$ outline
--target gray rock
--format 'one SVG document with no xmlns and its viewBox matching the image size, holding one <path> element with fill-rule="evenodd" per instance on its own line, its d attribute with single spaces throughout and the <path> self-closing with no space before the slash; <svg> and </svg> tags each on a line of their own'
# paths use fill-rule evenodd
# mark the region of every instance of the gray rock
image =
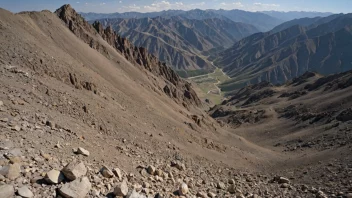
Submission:
<svg viewBox="0 0 352 198">
<path fill-rule="evenodd" d="M 63 173 L 66 178 L 72 181 L 76 179 L 86 175 L 87 171 L 87 169 L 84 164 L 83 162 L 72 161 L 72 162 L 67 165 L 67 166 L 63 168 L 61 172 Z"/>
<path fill-rule="evenodd" d="M 87 150 L 81 147 L 80 146 L 77 150 L 77 153 L 85 156 L 89 156 L 90 154 L 91 153 Z"/>
<path fill-rule="evenodd" d="M 83 177 L 83 178 L 75 180 L 69 183 L 64 184 L 59 190 L 60 195 L 61 195 L 66 198 L 84 198 L 89 192 L 91 188 L 91 184 L 88 178 L 87 177 Z"/>
<path fill-rule="evenodd" d="M 119 196 L 126 196 L 128 193 L 128 189 L 129 191 L 126 180 L 124 180 L 124 181 L 116 186 L 114 190 L 114 195 Z"/>
<path fill-rule="evenodd" d="M 3 106 L 4 105 L 3 101 L 0 101 L 0 106 Z"/>
<path fill-rule="evenodd" d="M 0 192 L 1 198 L 13 198 L 15 194 L 14 187 L 12 185 L 8 185 L 6 184 L 4 185 L 0 185 Z"/>
<path fill-rule="evenodd" d="M 56 184 L 61 183 L 64 179 L 64 175 L 59 171 L 53 169 L 53 170 L 50 171 L 46 174 L 45 179 L 48 183 L 52 184 Z"/>
<path fill-rule="evenodd" d="M 106 178 L 111 178 L 115 175 L 114 174 L 108 167 L 104 165 L 101 170 L 102 171 L 100 171 L 102 175 Z"/>
<path fill-rule="evenodd" d="M 11 164 L 1 168 L 0 170 L 0 174 L 11 180 L 14 180 L 21 176 L 21 171 L 20 164 L 16 163 L 12 164 Z"/>
<path fill-rule="evenodd" d="M 27 186 L 24 186 L 18 189 L 18 194 L 22 197 L 26 198 L 30 198 L 34 196 L 34 194 L 29 189 Z"/>
</svg>

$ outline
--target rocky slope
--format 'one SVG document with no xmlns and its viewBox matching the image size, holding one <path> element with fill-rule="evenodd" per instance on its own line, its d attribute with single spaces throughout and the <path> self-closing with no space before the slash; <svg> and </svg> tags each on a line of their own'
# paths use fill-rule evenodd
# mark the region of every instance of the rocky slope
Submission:
<svg viewBox="0 0 352 198">
<path fill-rule="evenodd" d="M 225 90 L 231 90 L 241 88 L 249 84 L 254 84 L 263 81 L 268 81 L 272 83 L 283 83 L 308 71 L 316 71 L 325 75 L 335 73 L 347 71 L 351 68 L 349 52 L 351 48 L 351 29 L 352 21 L 351 14 L 346 14 L 312 28 L 308 28 L 297 25 L 276 33 L 270 33 L 272 32 L 254 34 L 238 42 L 232 47 L 222 53 L 220 58 L 215 63 L 224 68 L 224 71 L 233 79 L 221 86 Z"/>
<path fill-rule="evenodd" d="M 349 180 L 351 170 L 346 157 L 344 162 L 336 159 L 341 153 L 328 154 L 321 153 L 321 158 L 317 158 L 315 153 L 306 152 L 297 154 L 290 152 L 283 153 L 281 149 L 243 138 L 230 128 L 221 127 L 204 112 L 198 108 L 194 101 L 165 94 L 163 87 L 172 83 L 163 68 L 158 65 L 144 65 L 153 63 L 147 55 L 139 54 L 138 48 L 130 48 L 113 39 L 111 30 L 92 26 L 80 19 L 70 6 L 63 6 L 56 14 L 48 11 L 36 12 L 25 12 L 16 14 L 0 9 L 0 180 L 0 196 L 5 198 L 20 197 L 72 197 L 76 198 L 91 197 L 125 197 L 129 198 L 160 197 L 304 197 L 349 197 L 352 189 Z M 186 85 L 184 81 L 175 81 L 182 87 L 174 86 L 179 90 Z M 188 109 L 180 104 L 189 101 Z M 340 119 L 345 119 L 346 112 Z M 272 135 L 267 140 L 274 140 Z M 120 51 L 116 46 L 126 51 Z"/>
<path fill-rule="evenodd" d="M 130 62 L 140 66 L 157 76 L 165 79 L 165 84 L 161 87 L 167 95 L 181 103 L 186 107 L 190 104 L 200 106 L 201 102 L 189 83 L 183 80 L 169 67 L 164 63 L 160 62 L 155 56 L 149 54 L 145 48 L 137 47 L 133 45 L 130 41 L 125 38 L 123 38 L 119 35 L 110 27 L 104 29 L 100 23 L 95 23 L 91 25 L 86 21 L 68 5 L 65 5 L 55 12 L 66 24 L 71 31 L 77 36 L 83 40 L 92 47 L 109 58 L 109 54 L 104 46 L 100 45 L 98 40 L 93 38 L 92 35 L 98 34 L 109 44 L 126 58 Z"/>
<path fill-rule="evenodd" d="M 144 47 L 151 53 L 177 70 L 192 70 L 203 69 L 211 72 L 215 67 L 206 59 L 212 49 L 224 49 L 231 46 L 236 41 L 259 31 L 255 27 L 247 24 L 233 22 L 229 20 L 223 20 L 215 18 L 202 20 L 189 19 L 178 16 L 177 17 L 165 18 L 160 17 L 152 18 L 130 19 L 105 19 L 97 20 L 105 27 L 111 27 L 120 35 L 127 38 L 132 41 L 134 45 Z"/>
<path fill-rule="evenodd" d="M 350 173 L 348 173 L 352 159 L 348 154 L 351 150 L 352 139 L 351 132 L 352 117 L 351 110 L 352 70 L 348 72 L 326 76 L 310 72 L 306 72 L 302 76 L 295 78 L 283 85 L 275 86 L 269 82 L 264 82 L 246 87 L 234 94 L 227 100 L 211 109 L 208 113 L 224 126 L 235 129 L 236 133 L 261 145 L 271 145 L 271 149 L 277 149 L 289 155 L 294 153 L 301 156 L 301 160 L 307 160 L 308 164 L 317 159 L 322 159 L 325 157 L 333 155 L 335 159 L 334 163 L 326 164 L 322 161 L 320 168 L 333 172 L 334 176 L 329 173 L 325 174 L 317 174 L 319 171 L 317 167 L 312 167 L 309 170 L 302 166 L 303 170 L 299 171 L 303 180 L 308 180 L 314 178 L 317 180 L 331 179 L 345 175 L 350 178 Z M 307 153 L 316 153 L 312 159 L 308 159 L 303 156 Z M 337 186 L 344 186 L 347 190 L 352 184 L 345 184 L 341 179 L 341 183 Z M 323 185 L 329 186 L 329 182 Z M 340 197 L 344 197 L 341 193 Z"/>
</svg>

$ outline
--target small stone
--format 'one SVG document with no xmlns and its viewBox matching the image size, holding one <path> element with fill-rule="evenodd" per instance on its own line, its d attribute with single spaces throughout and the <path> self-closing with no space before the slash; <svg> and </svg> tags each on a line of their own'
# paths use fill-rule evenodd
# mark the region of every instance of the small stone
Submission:
<svg viewBox="0 0 352 198">
<path fill-rule="evenodd" d="M 114 167 L 113 172 L 117 178 L 118 177 L 120 179 L 122 179 L 122 174 L 120 169 L 119 168 L 115 168 Z"/>
<path fill-rule="evenodd" d="M 20 131 L 21 129 L 21 127 L 17 125 L 16 125 L 10 129 L 14 130 L 12 131 Z"/>
<path fill-rule="evenodd" d="M 0 101 L 0 106 L 3 106 L 4 105 L 3 101 Z"/>
<path fill-rule="evenodd" d="M 91 184 L 88 178 L 87 177 L 83 177 L 83 178 L 75 180 L 69 183 L 64 184 L 59 190 L 59 192 L 63 197 L 68 198 L 84 198 L 89 192 L 91 188 Z"/>
<path fill-rule="evenodd" d="M 64 175 L 59 171 L 53 169 L 53 170 L 50 171 L 46 174 L 45 179 L 48 183 L 53 184 L 57 184 L 61 183 L 64 179 Z"/>
<path fill-rule="evenodd" d="M 226 187 L 224 183 L 222 182 L 218 182 L 217 184 L 217 188 L 220 189 L 225 189 Z"/>
<path fill-rule="evenodd" d="M 180 195 L 182 196 L 186 195 L 189 191 L 188 187 L 186 183 L 182 183 L 179 188 L 179 192 L 178 190 L 179 194 Z"/>
<path fill-rule="evenodd" d="M 87 171 L 87 169 L 84 164 L 83 162 L 78 163 L 78 162 L 74 160 L 62 169 L 62 172 L 66 178 L 72 181 L 85 175 L 86 175 Z"/>
<path fill-rule="evenodd" d="M 46 125 L 52 128 L 55 128 L 56 125 L 55 122 L 48 120 L 47 122 L 46 120 Z"/>
<path fill-rule="evenodd" d="M 212 198 L 215 198 L 216 196 L 216 194 L 212 192 L 208 192 L 208 196 Z"/>
<path fill-rule="evenodd" d="M 236 185 L 235 184 L 231 184 L 228 188 L 228 192 L 231 193 L 236 193 L 237 189 L 236 191 Z"/>
<path fill-rule="evenodd" d="M 102 175 L 106 178 L 111 178 L 115 175 L 114 174 L 108 167 L 104 165 L 100 172 L 101 172 Z"/>
<path fill-rule="evenodd" d="M 128 192 L 128 188 L 126 180 L 124 180 L 124 181 L 116 186 L 114 190 L 114 195 L 119 196 L 126 196 Z"/>
<path fill-rule="evenodd" d="M 290 185 L 287 183 L 283 183 L 283 185 L 282 183 L 280 187 L 283 188 L 289 188 Z"/>
<path fill-rule="evenodd" d="M 207 193 L 203 192 L 198 192 L 196 196 L 202 198 L 208 198 Z"/>
<path fill-rule="evenodd" d="M 34 193 L 33 195 L 32 191 L 29 190 L 27 186 L 24 186 L 18 189 L 18 194 L 22 197 L 26 198 L 30 198 L 34 196 Z"/>
<path fill-rule="evenodd" d="M 229 179 L 228 182 L 230 184 L 235 184 L 235 180 L 233 179 Z"/>
<path fill-rule="evenodd" d="M 144 182 L 142 186 L 144 187 L 142 188 L 150 188 L 150 184 L 148 182 Z"/>
<path fill-rule="evenodd" d="M 279 177 L 278 182 L 279 184 L 290 183 L 290 180 L 284 177 Z"/>
<path fill-rule="evenodd" d="M 150 165 L 149 165 L 147 169 L 147 172 L 152 175 L 154 175 L 156 170 L 156 168 L 154 166 Z"/>
<path fill-rule="evenodd" d="M 140 172 L 143 177 L 147 177 L 148 175 L 147 171 L 145 170 L 147 169 L 142 169 L 141 172 Z"/>
<path fill-rule="evenodd" d="M 1 198 L 13 198 L 15 194 L 14 187 L 12 185 L 8 185 L 6 184 L 4 185 L 0 185 L 0 192 Z"/>
<path fill-rule="evenodd" d="M 85 156 L 89 156 L 90 154 L 91 153 L 87 150 L 81 147 L 80 146 L 77 150 L 77 153 Z"/>
</svg>

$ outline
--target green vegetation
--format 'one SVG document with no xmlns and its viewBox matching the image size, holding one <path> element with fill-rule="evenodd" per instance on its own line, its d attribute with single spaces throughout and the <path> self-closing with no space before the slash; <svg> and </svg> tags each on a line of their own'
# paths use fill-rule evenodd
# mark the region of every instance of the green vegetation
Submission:
<svg viewBox="0 0 352 198">
<path fill-rule="evenodd" d="M 176 70 L 176 72 L 179 76 L 183 78 L 187 78 L 203 75 L 208 74 L 214 71 L 205 70 L 201 69 L 202 70 L 187 70 L 189 71 L 181 70 Z"/>
<path fill-rule="evenodd" d="M 221 91 L 217 85 L 230 79 L 227 75 L 223 73 L 221 69 L 217 68 L 214 72 L 206 75 L 202 75 L 189 78 L 188 79 L 197 85 L 196 90 L 199 97 L 204 101 L 205 99 L 209 99 L 213 104 L 220 104 L 222 101 L 224 97 L 224 93 Z"/>
</svg>

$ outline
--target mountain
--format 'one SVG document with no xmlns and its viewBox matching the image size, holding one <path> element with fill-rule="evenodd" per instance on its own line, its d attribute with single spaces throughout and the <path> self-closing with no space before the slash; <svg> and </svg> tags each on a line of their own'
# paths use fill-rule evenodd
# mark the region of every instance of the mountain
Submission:
<svg viewBox="0 0 352 198">
<path fill-rule="evenodd" d="M 196 9 L 187 11 L 177 10 L 170 10 L 158 12 L 142 13 L 135 12 L 117 13 L 106 14 L 90 13 L 80 13 L 85 19 L 90 21 L 99 19 L 114 18 L 122 18 L 126 19 L 135 18 L 153 18 L 158 17 L 169 18 L 175 16 L 179 16 L 190 19 L 195 19 L 199 20 L 208 19 L 218 18 L 224 20 L 229 19 L 235 22 L 239 22 L 248 24 L 253 25 L 260 31 L 268 31 L 280 24 L 284 21 L 259 12 L 251 12 L 239 10 L 205 10 Z"/>
<path fill-rule="evenodd" d="M 331 15 L 327 17 L 323 17 L 307 18 L 302 18 L 291 20 L 277 26 L 272 30 L 270 31 L 273 33 L 279 32 L 288 28 L 292 26 L 298 25 L 306 27 L 311 29 L 312 28 L 317 27 L 317 26 L 322 24 L 327 23 L 339 17 L 343 16 L 343 14 L 337 14 L 335 15 Z"/>
<path fill-rule="evenodd" d="M 259 12 L 251 12 L 240 10 L 212 10 L 213 12 L 226 17 L 232 20 L 232 21 L 241 22 L 253 25 L 259 29 L 260 31 L 265 32 L 270 30 L 285 21 L 280 18 L 276 18 Z"/>
<path fill-rule="evenodd" d="M 349 53 L 352 48 L 351 37 L 352 14 L 346 14 L 335 19 L 312 28 L 309 28 L 296 25 L 282 31 L 275 33 L 268 32 L 266 33 L 258 33 L 241 40 L 229 49 L 224 51 L 216 62 L 216 64 L 224 68 L 224 70 L 232 79 L 221 85 L 222 88 L 227 91 L 244 87 L 245 85 L 252 84 L 263 81 L 268 81 L 272 83 L 283 83 L 308 71 L 315 71 L 325 75 L 342 72 L 352 69 L 350 53 Z"/>
<path fill-rule="evenodd" d="M 201 70 L 212 71 L 214 67 L 211 62 L 207 60 L 207 56 L 209 56 L 209 52 L 215 48 L 219 48 L 223 49 L 229 47 L 237 41 L 258 31 L 255 27 L 247 24 L 233 22 L 229 20 L 224 20 L 216 18 L 200 20 L 184 18 L 180 16 L 165 18 L 160 17 L 152 18 L 130 19 L 102 19 L 98 21 L 105 27 L 111 27 L 120 35 L 129 39 L 136 46 L 140 46 L 146 48 L 148 52 L 154 55 L 167 64 L 178 70 Z"/>
<path fill-rule="evenodd" d="M 314 12 L 296 11 L 283 12 L 277 11 L 263 11 L 260 13 L 263 13 L 272 17 L 286 21 L 290 21 L 295 19 L 306 18 L 307 18 L 326 17 L 330 15 L 333 15 L 333 13 L 327 12 Z"/>
</svg>

